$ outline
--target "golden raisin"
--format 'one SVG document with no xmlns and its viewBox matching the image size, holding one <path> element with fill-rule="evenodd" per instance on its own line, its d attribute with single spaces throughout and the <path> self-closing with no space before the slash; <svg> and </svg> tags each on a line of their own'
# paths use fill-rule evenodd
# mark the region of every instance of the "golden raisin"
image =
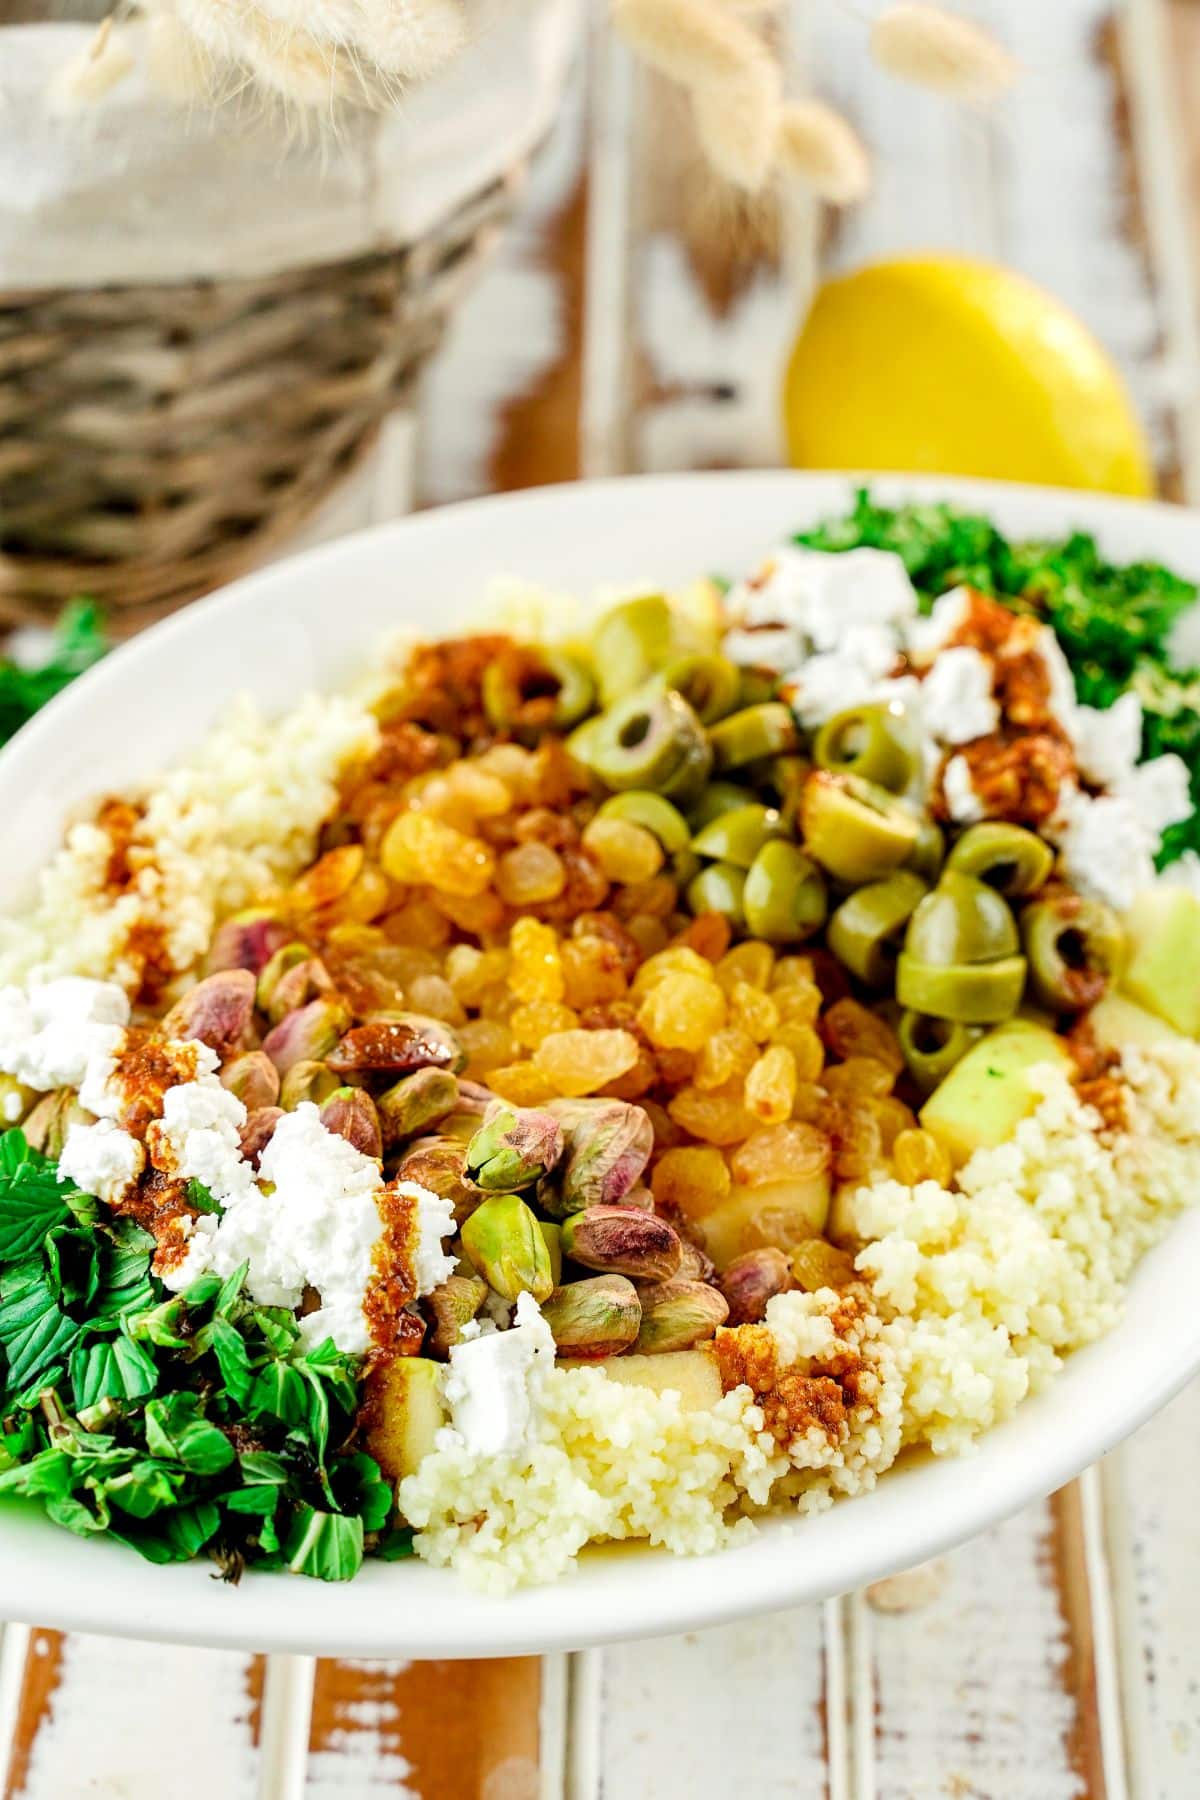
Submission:
<svg viewBox="0 0 1200 1800">
<path fill-rule="evenodd" d="M 508 1024 L 514 1039 L 524 1047 L 532 1048 L 541 1043 L 543 1039 L 553 1033 L 573 1030 L 579 1023 L 577 1012 L 559 1002 L 547 1000 L 534 1000 L 517 1007 L 509 1015 Z"/>
<path fill-rule="evenodd" d="M 580 1009 L 621 998 L 626 991 L 627 983 L 620 953 L 614 944 L 600 936 L 578 936 L 563 941 L 560 948 L 564 985 L 564 997 L 569 1006 Z"/>
<path fill-rule="evenodd" d="M 644 827 L 628 820 L 598 816 L 591 821 L 583 832 L 582 842 L 611 882 L 626 884 L 646 883 L 657 875 L 663 864 L 663 851 L 658 839 Z"/>
<path fill-rule="evenodd" d="M 682 1146 L 664 1151 L 655 1164 L 651 1177 L 651 1188 L 657 1205 L 664 1209 L 675 1209 L 690 1217 L 701 1217 L 728 1197 L 731 1189 L 730 1171 L 720 1150 L 707 1146 Z"/>
<path fill-rule="evenodd" d="M 825 1061 L 825 1052 L 822 1040 L 812 1025 L 793 1021 L 783 1021 L 771 1034 L 771 1043 L 787 1047 L 796 1063 L 798 1081 L 812 1083 L 821 1075 Z"/>
<path fill-rule="evenodd" d="M 446 895 L 471 898 L 482 894 L 490 884 L 494 868 L 494 856 L 488 845 L 425 812 L 406 811 L 396 816 L 383 841 L 381 859 L 386 873 L 398 882 L 427 885 Z"/>
<path fill-rule="evenodd" d="M 706 1092 L 694 1086 L 686 1088 L 672 1098 L 667 1109 L 675 1122 L 692 1135 L 708 1143 L 721 1145 L 737 1143 L 749 1135 L 759 1123 L 745 1106 L 740 1081 L 723 1089 Z"/>
<path fill-rule="evenodd" d="M 557 898 L 563 891 L 566 884 L 566 870 L 559 854 L 548 846 L 535 841 L 516 845 L 502 854 L 496 866 L 495 886 L 504 901 L 514 907 L 534 906 Z"/>
<path fill-rule="evenodd" d="M 841 1061 L 856 1056 L 873 1057 L 899 1075 L 905 1065 L 903 1053 L 896 1035 L 883 1019 L 852 998 L 843 998 L 835 1002 L 821 1018 L 821 1031 L 826 1043 Z"/>
<path fill-rule="evenodd" d="M 823 1288 L 842 1289 L 855 1279 L 854 1259 L 846 1252 L 837 1248 L 822 1238 L 814 1237 L 804 1241 L 793 1250 L 790 1257 L 792 1275 L 801 1289 L 811 1293 Z"/>
<path fill-rule="evenodd" d="M 564 979 L 557 935 L 550 926 L 530 917 L 517 919 L 512 928 L 509 947 L 510 959 L 508 983 L 514 995 L 522 1001 L 550 1000 L 559 1001 L 563 995 Z"/>
<path fill-rule="evenodd" d="M 705 979 L 689 972 L 668 972 L 646 995 L 639 1008 L 638 1021 L 652 1043 L 659 1048 L 700 1051 L 711 1035 L 722 1028 L 726 1019 L 726 1001 L 723 992 L 711 977 Z"/>
<path fill-rule="evenodd" d="M 779 1013 L 772 998 L 764 991 L 746 982 L 734 983 L 730 996 L 730 1021 L 739 1026 L 759 1044 L 766 1042 L 780 1022 Z"/>
<path fill-rule="evenodd" d="M 492 1068 L 488 1074 L 487 1085 L 493 1093 L 517 1106 L 537 1106 L 558 1095 L 559 1089 L 546 1073 L 529 1060 Z"/>
<path fill-rule="evenodd" d="M 501 1021 L 482 1018 L 469 1021 L 457 1028 L 456 1034 L 468 1059 L 468 1066 L 472 1076 L 482 1076 L 513 1061 L 515 1053 L 513 1035 Z"/>
<path fill-rule="evenodd" d="M 897 1177 L 904 1185 L 912 1187 L 930 1179 L 947 1188 L 952 1178 L 952 1166 L 946 1150 L 929 1132 L 919 1129 L 900 1131 L 893 1144 L 891 1153 Z"/>
<path fill-rule="evenodd" d="M 640 1049 L 637 1039 L 629 1032 L 618 1029 L 568 1029 L 543 1037 L 534 1054 L 535 1065 L 554 1085 L 560 1095 L 575 1097 L 593 1093 L 631 1069 L 638 1060 Z"/>
<path fill-rule="evenodd" d="M 766 990 L 770 984 L 775 964 L 775 955 L 770 945 L 757 940 L 746 940 L 733 947 L 718 961 L 715 972 L 718 981 L 729 994 L 737 984 L 746 983 L 753 987 Z"/>
<path fill-rule="evenodd" d="M 698 1055 L 694 1077 L 697 1087 L 707 1090 L 723 1087 L 729 1082 L 745 1078 L 758 1054 L 754 1040 L 745 1032 L 734 1025 L 716 1032 L 706 1041 Z"/>
<path fill-rule="evenodd" d="M 917 1120 L 911 1109 L 893 1095 L 889 1094 L 872 1101 L 872 1108 L 880 1127 L 882 1149 L 890 1155 L 896 1139 L 902 1131 L 911 1130 L 917 1128 Z"/>
<path fill-rule="evenodd" d="M 781 1124 L 790 1117 L 797 1086 L 796 1065 L 790 1051 L 775 1044 L 760 1055 L 745 1078 L 744 1098 L 747 1108 L 765 1124 Z"/>
<path fill-rule="evenodd" d="M 822 1082 L 829 1092 L 876 1099 L 890 1094 L 895 1082 L 895 1072 L 884 1063 L 868 1055 L 852 1055 L 842 1063 L 829 1066 L 823 1071 Z"/>
<path fill-rule="evenodd" d="M 808 1123 L 791 1121 L 757 1130 L 731 1153 L 730 1163 L 735 1179 L 748 1187 L 783 1181 L 805 1182 L 818 1178 L 829 1169 L 832 1155 L 830 1140 L 825 1132 Z"/>
</svg>

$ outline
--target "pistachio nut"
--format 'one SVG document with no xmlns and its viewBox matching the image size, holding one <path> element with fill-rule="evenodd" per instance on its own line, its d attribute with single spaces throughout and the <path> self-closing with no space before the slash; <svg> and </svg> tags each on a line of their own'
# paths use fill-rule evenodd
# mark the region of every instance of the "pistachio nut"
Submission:
<svg viewBox="0 0 1200 1800">
<path fill-rule="evenodd" d="M 281 1083 L 279 1071 L 263 1051 L 246 1051 L 235 1056 L 221 1068 L 220 1077 L 222 1085 L 236 1096 L 251 1111 L 263 1106 L 275 1105 L 279 1100 Z"/>
<path fill-rule="evenodd" d="M 462 1327 L 478 1314 L 488 1293 L 488 1284 L 478 1276 L 469 1274 L 453 1274 L 424 1299 L 423 1306 L 432 1323 L 424 1345 L 425 1353 L 446 1361 L 450 1351 L 462 1338 Z"/>
<path fill-rule="evenodd" d="M 247 969 L 256 975 L 263 969 L 277 950 L 292 937 L 292 929 L 267 909 L 251 908 L 234 914 L 216 929 L 205 964 L 207 974 L 235 968 Z"/>
<path fill-rule="evenodd" d="M 383 1145 L 380 1121 L 375 1102 L 364 1090 L 348 1086 L 336 1089 L 320 1108 L 320 1121 L 327 1131 L 348 1141 L 365 1156 L 382 1159 Z"/>
<path fill-rule="evenodd" d="M 300 1061 L 322 1061 L 328 1058 L 342 1039 L 349 1020 L 348 1010 L 340 1000 L 319 997 L 282 1019 L 268 1034 L 261 1047 L 283 1076 Z"/>
<path fill-rule="evenodd" d="M 554 1286 L 549 1251 L 535 1214 L 517 1194 L 489 1195 L 462 1225 L 461 1237 L 464 1254 L 497 1294 L 513 1302 L 523 1292 L 530 1292 L 539 1303 L 548 1298 Z"/>
<path fill-rule="evenodd" d="M 598 1204 L 618 1204 L 639 1182 L 653 1149 L 654 1135 L 651 1119 L 641 1107 L 618 1100 L 594 1099 L 569 1099 L 549 1101 L 546 1109 L 560 1121 L 565 1135 L 565 1153 L 550 1182 L 544 1184 L 541 1197 L 547 1210 L 562 1215 Z"/>
<path fill-rule="evenodd" d="M 708 1283 L 713 1280 L 715 1273 L 715 1265 L 706 1252 L 688 1238 L 682 1238 L 680 1263 L 674 1278 Z"/>
<path fill-rule="evenodd" d="M 720 1276 L 720 1289 L 729 1305 L 729 1323 L 734 1326 L 761 1321 L 765 1315 L 767 1303 L 773 1296 L 787 1291 L 795 1285 L 788 1256 L 780 1249 L 775 1247 L 760 1247 L 732 1259 Z"/>
<path fill-rule="evenodd" d="M 396 1179 L 413 1182 L 450 1201 L 454 1209 L 455 1220 L 460 1228 L 485 1197 L 465 1176 L 464 1146 L 457 1140 L 440 1135 L 418 1139 L 403 1153 L 396 1170 Z"/>
<path fill-rule="evenodd" d="M 564 1136 L 560 1122 L 549 1110 L 514 1107 L 498 1100 L 485 1112 L 483 1125 L 470 1141 L 467 1151 L 467 1171 L 476 1184 L 487 1191 L 519 1191 L 547 1175 L 557 1164 L 563 1152 Z"/>
<path fill-rule="evenodd" d="M 561 1245 L 564 1256 L 589 1268 L 655 1282 L 666 1280 L 677 1273 L 681 1257 L 681 1240 L 672 1225 L 652 1212 L 626 1206 L 596 1205 L 567 1216 L 561 1228 Z"/>
<path fill-rule="evenodd" d="M 304 1060 L 293 1064 L 283 1076 L 276 1102 L 286 1111 L 293 1111 L 305 1101 L 321 1106 L 343 1083 L 322 1061 Z"/>
<path fill-rule="evenodd" d="M 208 975 L 184 994 L 162 1020 L 162 1029 L 167 1037 L 179 1040 L 204 1042 L 223 1057 L 253 1041 L 250 1037 L 255 1003 L 255 978 L 250 970 L 230 969 Z"/>
<path fill-rule="evenodd" d="M 378 1099 L 378 1111 L 385 1139 L 390 1144 L 415 1136 L 454 1110 L 459 1100 L 458 1081 L 448 1070 L 425 1067 L 403 1077 L 386 1090 Z"/>
<path fill-rule="evenodd" d="M 60 1157 L 72 1124 L 94 1124 L 94 1116 L 79 1103 L 75 1090 L 64 1088 L 43 1095 L 23 1122 L 22 1131 L 30 1147 L 55 1160 Z"/>
<path fill-rule="evenodd" d="M 642 1314 L 638 1291 L 628 1279 L 618 1274 L 605 1274 L 557 1287 L 542 1306 L 542 1316 L 554 1336 L 556 1347 L 574 1358 L 599 1360 L 619 1354 L 637 1340 Z"/>
<path fill-rule="evenodd" d="M 276 950 L 258 974 L 256 988 L 256 1006 L 275 1023 L 294 1008 L 291 1003 L 275 1008 L 275 997 L 281 981 L 291 970 L 312 960 L 313 953 L 307 944 L 294 940 L 286 943 Z"/>
<path fill-rule="evenodd" d="M 464 1067 L 467 1059 L 453 1031 L 441 1020 L 415 1013 L 398 1013 L 379 1016 L 346 1032 L 328 1058 L 331 1067 L 340 1072 L 364 1070 L 393 1071 L 399 1075 L 424 1067 L 446 1068 L 456 1073 Z"/>
<path fill-rule="evenodd" d="M 250 1112 L 239 1133 L 239 1143 L 243 1158 L 257 1168 L 262 1154 L 274 1133 L 277 1124 L 284 1115 L 282 1108 L 275 1106 L 265 1106 Z"/>
<path fill-rule="evenodd" d="M 640 1289 L 639 1295 L 642 1311 L 642 1320 L 636 1342 L 637 1352 L 652 1354 L 688 1349 L 712 1337 L 719 1326 L 725 1323 L 729 1312 L 728 1302 L 719 1290 L 704 1283 L 676 1278 Z"/>
</svg>

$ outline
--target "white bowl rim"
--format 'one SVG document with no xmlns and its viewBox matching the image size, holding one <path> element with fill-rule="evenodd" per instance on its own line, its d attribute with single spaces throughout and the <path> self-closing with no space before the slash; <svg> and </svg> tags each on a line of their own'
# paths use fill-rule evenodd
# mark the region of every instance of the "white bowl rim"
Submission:
<svg viewBox="0 0 1200 1800">
<path fill-rule="evenodd" d="M 251 1573 L 232 1594 L 201 1564 L 157 1568 L 110 1543 L 77 1540 L 23 1507 L 0 1507 L 0 1615 L 52 1626 L 230 1647 L 373 1656 L 453 1657 L 541 1652 L 690 1629 L 827 1597 L 940 1553 L 1064 1483 L 1143 1423 L 1200 1368 L 1200 1310 L 1188 1307 L 1189 1269 L 1200 1262 L 1200 1210 L 1181 1219 L 1137 1274 L 1124 1320 L 1104 1339 L 1071 1357 L 1057 1380 L 963 1459 L 920 1459 L 889 1474 L 874 1492 L 811 1519 L 771 1521 L 748 1543 L 704 1559 L 676 1559 L 662 1551 L 590 1553 L 569 1579 L 499 1599 L 479 1594 L 423 1564 L 368 1565 L 354 1582 L 339 1588 Z M 1091 530 L 1122 560 L 1146 553 L 1200 578 L 1200 517 L 1177 507 L 1075 492 L 929 476 L 742 471 L 619 478 L 484 498 L 372 528 L 256 572 L 152 629 L 83 677 L 26 726 L 0 755 L 0 806 L 19 819 L 45 807 L 45 771 L 56 764 L 81 793 L 66 746 L 87 765 L 87 722 L 102 723 L 108 706 L 190 650 L 196 667 L 222 638 L 236 651 L 235 625 L 286 607 L 305 584 L 430 547 L 451 557 L 466 543 L 498 536 L 541 548 L 537 533 L 610 531 L 631 504 L 720 532 L 705 497 L 729 490 L 730 511 L 780 516 L 776 536 L 800 522 L 844 509 L 856 486 L 867 484 L 882 501 L 942 499 L 998 515 L 1020 536 Z M 665 532 L 663 556 L 678 580 L 680 523 Z M 285 644 L 274 688 L 287 693 L 296 673 Z M 593 578 L 606 579 L 604 536 Z M 184 706 L 207 705 L 189 689 Z M 12 867 L 0 876 L 11 898 Z"/>
</svg>

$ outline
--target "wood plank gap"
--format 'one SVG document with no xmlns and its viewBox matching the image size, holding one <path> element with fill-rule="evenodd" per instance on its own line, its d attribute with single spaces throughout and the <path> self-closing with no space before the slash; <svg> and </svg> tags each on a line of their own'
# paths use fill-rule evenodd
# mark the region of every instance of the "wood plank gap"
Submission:
<svg viewBox="0 0 1200 1800">
<path fill-rule="evenodd" d="M 604 1684 L 604 1651 L 596 1649 L 574 1653 L 567 1658 L 567 1711 L 565 1741 L 563 1800 L 601 1800 L 603 1789 L 601 1770 L 601 1742 Z"/>
<path fill-rule="evenodd" d="M 586 225 L 582 373 L 580 409 L 580 474 L 586 479 L 623 473 L 628 466 L 629 420 L 632 386 L 630 346 L 630 190 L 634 108 L 634 79 L 628 55 L 615 38 L 601 9 L 594 18 L 591 37 L 588 137 L 588 201 Z"/>
<path fill-rule="evenodd" d="M 260 1752 L 258 1800 L 302 1800 L 306 1783 L 316 1661 L 312 1656 L 275 1654 L 266 1659 L 260 1714 Z"/>
<path fill-rule="evenodd" d="M 845 1598 L 824 1601 L 822 1608 L 824 1666 L 824 1693 L 823 1702 L 828 1800 L 856 1800 L 853 1783 L 853 1756 L 850 1731 L 850 1701 L 851 1679 Z"/>
<path fill-rule="evenodd" d="M 1164 0 L 1130 0 L 1120 13 L 1118 27 L 1128 79 L 1134 155 L 1139 171 L 1149 246 L 1162 308 L 1166 363 L 1177 421 L 1182 484 L 1186 499 L 1200 497 L 1200 274 L 1197 270 L 1185 186 L 1186 156 L 1172 82 Z"/>
<path fill-rule="evenodd" d="M 875 1767 L 876 1703 L 871 1616 L 864 1591 L 860 1590 L 844 1598 L 843 1606 L 849 1650 L 848 1665 L 850 1680 L 849 1700 L 850 1710 L 849 1746 L 851 1773 L 851 1791 L 855 1800 L 876 1800 L 877 1790 Z"/>
<path fill-rule="evenodd" d="M 27 1660 L 30 1652 L 31 1630 L 27 1625 L 11 1623 L 0 1628 L 0 1796 L 8 1793 L 14 1763 L 18 1724 Z"/>
<path fill-rule="evenodd" d="M 569 1715 L 569 1656 L 553 1652 L 541 1658 L 541 1683 L 539 1709 L 539 1800 L 563 1800 L 566 1788 Z"/>
<path fill-rule="evenodd" d="M 1124 1754 L 1126 1788 L 1133 1797 L 1149 1796 L 1164 1791 L 1158 1779 L 1147 1692 L 1147 1669 L 1142 1638 L 1142 1613 L 1139 1600 L 1133 1527 L 1127 1485 L 1130 1464 L 1126 1446 L 1113 1451 L 1098 1467 L 1099 1520 L 1108 1566 Z"/>
<path fill-rule="evenodd" d="M 1119 1720 L 1106 1722 L 1102 1715 L 1103 1704 L 1111 1705 L 1118 1684 L 1111 1666 L 1102 1678 L 1100 1664 L 1106 1660 L 1105 1630 L 1111 1631 L 1111 1605 L 1106 1590 L 1107 1571 L 1089 1536 L 1084 1478 L 1058 1491 L 1050 1501 L 1053 1526 L 1051 1549 L 1059 1597 L 1068 1634 L 1063 1679 L 1075 1705 L 1069 1737 L 1070 1756 L 1089 1800 L 1126 1800 L 1123 1754 L 1119 1747 L 1110 1757 L 1109 1746 L 1120 1743 Z"/>
</svg>

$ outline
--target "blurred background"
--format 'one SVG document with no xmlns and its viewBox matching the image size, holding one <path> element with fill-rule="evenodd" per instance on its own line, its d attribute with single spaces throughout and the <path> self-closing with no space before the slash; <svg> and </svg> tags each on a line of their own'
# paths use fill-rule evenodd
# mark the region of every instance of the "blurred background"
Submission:
<svg viewBox="0 0 1200 1800">
<path fill-rule="evenodd" d="M 1200 494 L 1197 420 L 1200 8 L 1193 0 L 979 0 L 959 13 L 1006 47 L 1002 72 L 885 68 L 871 41 L 879 6 L 805 0 L 749 18 L 796 96 L 817 94 L 838 112 L 870 166 L 840 139 L 795 144 L 792 165 L 751 193 L 715 171 L 687 90 L 636 56 L 602 10 L 537 0 L 497 15 L 399 109 L 345 114 L 331 132 L 236 98 L 217 114 L 183 80 L 177 39 L 88 0 L 0 0 L 0 612 L 16 667 L 0 673 L 0 722 L 7 729 L 105 643 L 257 563 L 412 509 L 539 483 L 646 470 L 718 466 L 917 467 L 1195 500 Z M 1200 1791 L 1200 1543 L 1193 1527 L 1200 1398 L 1186 1395 L 1101 1468 L 941 1563 L 822 1608 L 661 1643 L 537 1661 L 405 1666 L 157 1649 L 9 1626 L 0 1645 L 0 1795 L 419 1796 L 419 1800 L 767 1796 L 1190 1800 Z M 99 602 L 76 635 L 52 645 L 53 621 L 79 595 Z"/>
</svg>

